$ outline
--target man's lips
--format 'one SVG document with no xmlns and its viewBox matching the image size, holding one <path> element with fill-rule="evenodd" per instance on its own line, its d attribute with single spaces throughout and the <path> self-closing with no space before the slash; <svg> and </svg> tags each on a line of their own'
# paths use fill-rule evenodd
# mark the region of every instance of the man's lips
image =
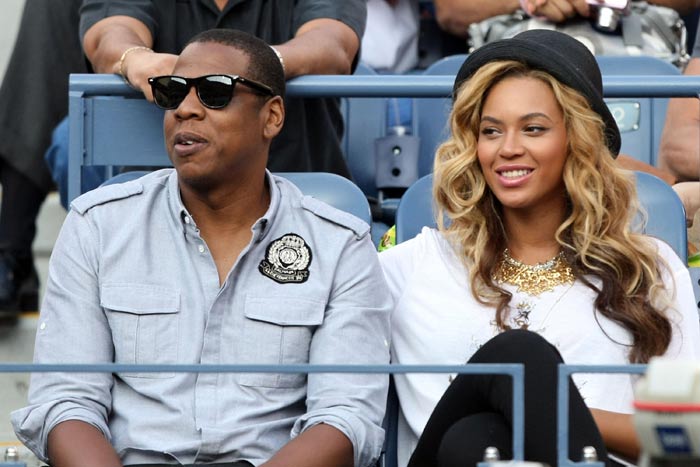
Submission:
<svg viewBox="0 0 700 467">
<path fill-rule="evenodd" d="M 176 133 L 173 143 L 173 149 L 176 156 L 182 157 L 191 155 L 203 149 L 209 142 L 203 137 L 197 134 L 188 132 L 182 132 L 177 134 Z"/>
</svg>

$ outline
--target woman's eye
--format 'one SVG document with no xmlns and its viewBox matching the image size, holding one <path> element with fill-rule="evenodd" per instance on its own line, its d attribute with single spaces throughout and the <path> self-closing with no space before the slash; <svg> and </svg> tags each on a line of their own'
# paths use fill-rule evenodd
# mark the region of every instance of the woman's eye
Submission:
<svg viewBox="0 0 700 467">
<path fill-rule="evenodd" d="M 535 125 L 530 125 L 525 128 L 525 130 L 526 132 L 531 133 L 539 133 L 545 131 L 545 129 L 543 126 Z"/>
<path fill-rule="evenodd" d="M 481 129 L 481 134 L 487 136 L 496 134 L 499 131 L 495 128 L 491 127 L 486 127 Z"/>
</svg>

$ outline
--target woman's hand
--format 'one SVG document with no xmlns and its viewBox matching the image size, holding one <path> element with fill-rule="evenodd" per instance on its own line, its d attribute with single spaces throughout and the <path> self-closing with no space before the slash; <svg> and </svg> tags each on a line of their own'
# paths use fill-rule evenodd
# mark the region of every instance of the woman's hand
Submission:
<svg viewBox="0 0 700 467">
<path fill-rule="evenodd" d="M 587 17 L 590 13 L 588 3 L 584 0 L 523 0 L 521 4 L 525 10 L 530 16 L 541 17 L 553 22 L 561 22 L 578 15 Z"/>
</svg>

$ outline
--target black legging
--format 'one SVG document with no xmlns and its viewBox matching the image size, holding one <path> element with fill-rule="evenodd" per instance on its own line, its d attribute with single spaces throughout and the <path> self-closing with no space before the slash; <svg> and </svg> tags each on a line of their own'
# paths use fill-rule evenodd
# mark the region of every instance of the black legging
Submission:
<svg viewBox="0 0 700 467">
<path fill-rule="evenodd" d="M 457 377 L 448 388 L 432 413 L 409 463 L 409 467 L 429 467 L 474 466 L 483 459 L 485 447 L 497 446 L 503 459 L 512 459 L 512 379 L 506 375 L 465 375 Z M 482 346 L 470 359 L 469 363 L 523 363 L 525 368 L 524 386 L 525 390 L 525 460 L 549 463 L 552 467 L 557 465 L 557 425 L 556 421 L 557 365 L 563 361 L 557 349 L 536 333 L 514 329 L 498 335 Z M 607 459 L 607 452 L 592 416 L 574 385 L 569 384 L 569 455 L 571 460 L 579 460 L 584 446 L 595 446 L 600 460 Z"/>
</svg>

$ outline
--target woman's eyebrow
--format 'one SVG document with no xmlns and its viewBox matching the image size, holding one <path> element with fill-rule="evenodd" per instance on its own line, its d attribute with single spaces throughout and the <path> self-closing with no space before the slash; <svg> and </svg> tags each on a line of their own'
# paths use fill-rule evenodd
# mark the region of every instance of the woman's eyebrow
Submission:
<svg viewBox="0 0 700 467">
<path fill-rule="evenodd" d="M 552 120 L 547 114 L 540 112 L 533 112 L 524 115 L 519 118 L 519 121 L 525 121 L 530 119 L 539 117 L 547 119 L 551 122 Z M 503 123 L 502 121 L 494 117 L 487 115 L 481 117 L 481 122 L 487 121 L 492 123 L 499 124 Z"/>
</svg>

